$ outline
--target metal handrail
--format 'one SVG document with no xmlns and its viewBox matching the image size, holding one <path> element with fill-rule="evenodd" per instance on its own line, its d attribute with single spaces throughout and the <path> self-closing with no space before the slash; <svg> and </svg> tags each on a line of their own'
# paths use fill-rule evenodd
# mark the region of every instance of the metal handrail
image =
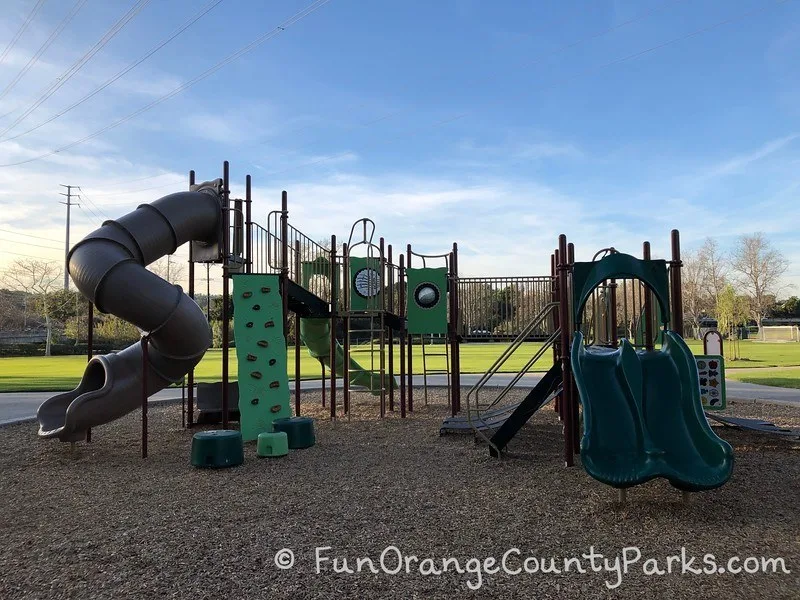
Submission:
<svg viewBox="0 0 800 600">
<path fill-rule="evenodd" d="M 509 383 L 492 403 L 483 410 L 483 415 L 497 404 L 530 369 L 538 360 L 558 339 L 560 335 L 560 329 L 558 329 L 545 341 L 539 351 L 536 352 L 526 364 L 516 375 L 513 380 Z M 473 424 L 473 419 L 468 411 L 468 421 L 477 435 L 484 439 L 483 440 L 492 445 L 491 438 L 484 434 L 486 427 L 482 429 Z M 480 413 L 475 420 L 486 426 Z M 487 427 L 492 430 L 495 428 Z"/>
<path fill-rule="evenodd" d="M 475 395 L 475 411 L 480 413 L 478 405 L 477 394 L 499 370 L 502 366 L 510 357 L 522 344 L 534 329 L 540 325 L 559 304 L 558 302 L 551 302 L 546 305 L 518 335 L 492 365 L 470 389 L 466 395 L 468 419 L 471 424 L 471 398 Z M 539 357 L 541 355 L 538 351 L 535 356 Z"/>
<path fill-rule="evenodd" d="M 490 410 L 502 400 L 507 394 L 532 367 L 545 352 L 550 349 L 557 339 L 560 334 L 560 328 L 552 333 L 543 343 L 539 350 L 535 353 L 523 367 L 503 389 L 494 401 L 483 410 Z"/>
</svg>

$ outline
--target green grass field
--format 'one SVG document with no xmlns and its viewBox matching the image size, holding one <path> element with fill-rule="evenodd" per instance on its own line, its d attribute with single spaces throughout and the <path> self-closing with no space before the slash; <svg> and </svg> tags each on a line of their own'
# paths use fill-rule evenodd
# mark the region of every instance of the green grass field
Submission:
<svg viewBox="0 0 800 600">
<path fill-rule="evenodd" d="M 64 356 L 60 357 L 38 357 L 0 358 L 0 392 L 23 391 L 60 391 L 74 388 L 82 375 L 86 359 L 80 356 Z M 745 382 L 800 388 L 800 369 L 783 370 L 769 369 L 773 367 L 800 366 L 800 343 L 764 343 L 753 341 L 742 341 L 741 346 L 742 360 L 730 361 L 726 364 L 729 377 Z M 483 373 L 507 347 L 501 343 L 482 344 L 463 344 L 461 348 L 461 365 L 463 373 Z M 215 349 L 208 352 L 195 371 L 195 380 L 201 382 L 218 381 L 221 377 L 221 350 Z M 521 369 L 525 363 L 540 346 L 536 343 L 526 343 L 505 363 L 502 372 L 515 372 Z M 319 363 L 301 349 L 301 378 L 319 378 L 321 373 Z M 369 369 L 371 365 L 369 348 L 354 349 L 353 356 L 364 367 Z M 445 359 L 442 355 L 428 358 L 429 369 L 444 369 L 446 365 Z M 416 345 L 414 356 L 415 372 L 422 367 L 421 349 Z M 532 370 L 546 371 L 550 363 L 545 356 Z M 293 348 L 289 349 L 289 376 L 294 377 L 294 359 Z M 236 371 L 236 357 L 233 349 L 230 354 L 230 369 L 234 378 Z M 689 345 L 695 353 L 702 353 L 702 345 L 695 341 L 689 341 Z M 735 369 L 740 367 L 760 368 L 755 374 L 751 371 L 737 373 Z M 395 371 L 399 370 L 399 350 L 395 346 Z M 442 352 L 444 347 L 428 346 L 430 353 Z M 376 353 L 374 363 L 377 369 L 379 359 Z"/>
<path fill-rule="evenodd" d="M 755 370 L 739 371 L 726 371 L 727 377 L 746 383 L 780 387 L 800 389 L 800 367 L 792 367 L 794 368 L 773 369 L 767 368 Z"/>
</svg>

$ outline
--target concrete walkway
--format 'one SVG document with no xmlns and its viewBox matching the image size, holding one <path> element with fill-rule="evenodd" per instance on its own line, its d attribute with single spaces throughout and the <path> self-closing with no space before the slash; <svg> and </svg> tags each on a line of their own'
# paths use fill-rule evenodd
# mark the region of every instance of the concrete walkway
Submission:
<svg viewBox="0 0 800 600">
<path fill-rule="evenodd" d="M 726 381 L 728 399 L 733 400 L 770 403 L 800 407 L 800 389 L 783 388 L 744 383 L 728 379 Z M 52 392 L 0 393 L 0 426 L 10 423 L 33 419 L 40 404 L 55 393 Z M 148 401 L 152 402 L 179 401 L 181 397 L 181 388 L 170 388 L 153 395 Z M 503 387 L 513 378 L 514 374 L 503 373 L 492 376 L 487 385 L 491 387 Z M 522 388 L 531 388 L 542 378 L 542 373 L 524 375 L 516 386 Z M 462 396 L 480 379 L 481 375 L 461 374 Z M 445 375 L 432 375 L 428 377 L 428 386 L 444 386 L 448 382 Z M 301 381 L 301 389 L 306 390 L 321 389 L 321 380 Z M 414 377 L 414 386 L 423 386 L 423 377 L 419 375 Z M 340 388 L 342 383 L 340 378 L 337 382 Z M 294 384 L 290 381 L 290 387 L 294 390 Z"/>
</svg>

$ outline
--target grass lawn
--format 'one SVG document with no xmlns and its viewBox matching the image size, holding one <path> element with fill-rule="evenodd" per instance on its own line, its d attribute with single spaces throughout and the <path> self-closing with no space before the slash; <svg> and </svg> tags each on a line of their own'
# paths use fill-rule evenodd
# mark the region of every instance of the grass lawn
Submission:
<svg viewBox="0 0 800 600">
<path fill-rule="evenodd" d="M 800 367 L 795 368 L 775 369 L 767 368 L 744 372 L 730 371 L 726 371 L 727 377 L 746 383 L 789 388 L 795 388 L 800 389 Z"/>
<path fill-rule="evenodd" d="M 86 360 L 83 356 L 63 356 L 59 357 L 36 357 L 0 358 L 0 392 L 21 391 L 58 391 L 75 388 L 82 374 Z M 742 360 L 730 361 L 726 364 L 730 377 L 741 381 L 786 387 L 800 387 L 800 371 L 772 371 L 765 369 L 763 373 L 746 373 L 736 374 L 735 367 L 769 367 L 800 366 L 800 343 L 765 343 L 754 341 L 742 341 L 741 347 Z M 462 344 L 461 351 L 462 373 L 483 373 L 508 346 L 502 343 Z M 221 377 L 221 350 L 212 348 L 206 355 L 195 371 L 195 380 L 201 382 L 219 381 Z M 503 365 L 502 372 L 517 372 L 541 345 L 537 343 L 526 343 Z M 318 378 L 321 372 L 318 362 L 301 349 L 301 378 Z M 353 349 L 352 355 L 364 368 L 371 369 L 370 351 L 368 347 Z M 428 357 L 428 369 L 441 370 L 446 368 L 445 356 Z M 415 346 L 414 360 L 415 372 L 422 368 L 421 347 Z M 544 371 L 549 367 L 549 358 L 543 357 L 533 370 Z M 289 376 L 294 376 L 294 359 L 293 348 L 289 348 Z M 702 344 L 690 339 L 689 344 L 694 353 L 702 353 Z M 236 352 L 231 350 L 231 372 L 235 378 L 236 368 Z M 444 347 L 428 346 L 429 354 L 444 352 Z M 399 371 L 399 347 L 395 345 L 395 371 Z M 379 360 L 377 352 L 374 356 L 374 367 L 378 368 Z"/>
</svg>

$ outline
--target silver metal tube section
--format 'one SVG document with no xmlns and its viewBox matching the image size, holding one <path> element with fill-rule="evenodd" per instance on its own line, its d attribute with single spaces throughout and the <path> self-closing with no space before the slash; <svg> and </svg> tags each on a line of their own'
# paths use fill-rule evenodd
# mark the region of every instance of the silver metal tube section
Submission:
<svg viewBox="0 0 800 600">
<path fill-rule="evenodd" d="M 218 182 L 208 182 L 195 191 L 170 194 L 150 204 L 145 204 L 119 219 L 106 222 L 73 247 L 68 258 L 69 272 L 78 290 L 95 304 L 100 311 L 113 314 L 133 324 L 149 337 L 147 391 L 150 395 L 182 379 L 200 360 L 212 342 L 211 332 L 203 310 L 177 286 L 167 282 L 144 267 L 189 241 L 215 242 L 220 233 L 221 201 Z M 141 404 L 142 345 L 138 341 L 122 351 L 92 358 L 87 366 L 79 386 L 74 390 L 51 397 L 40 406 L 37 412 L 41 437 L 72 441 L 83 439 L 86 429 L 112 421 L 138 408 Z"/>
</svg>

